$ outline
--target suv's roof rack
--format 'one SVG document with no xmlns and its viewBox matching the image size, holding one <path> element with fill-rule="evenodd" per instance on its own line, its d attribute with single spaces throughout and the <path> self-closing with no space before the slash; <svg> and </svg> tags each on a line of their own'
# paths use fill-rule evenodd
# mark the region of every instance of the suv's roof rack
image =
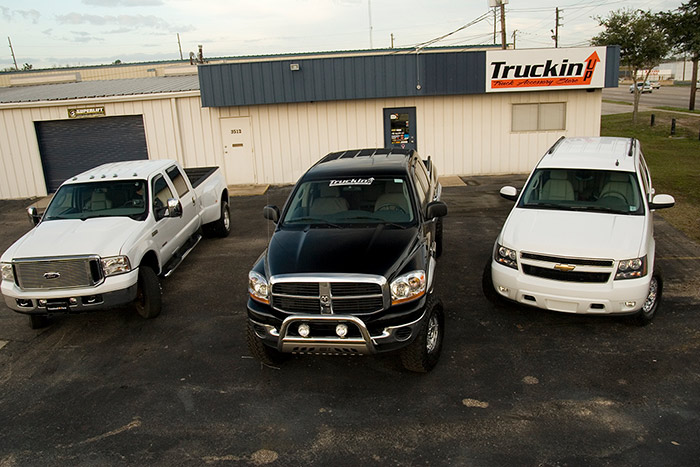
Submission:
<svg viewBox="0 0 700 467">
<path fill-rule="evenodd" d="M 631 142 L 630 141 L 630 146 L 628 154 L 629 157 L 633 157 L 634 155 L 634 151 L 636 144 L 636 139 L 634 138 L 630 138 Z"/>
<path fill-rule="evenodd" d="M 547 152 L 547 154 L 552 154 L 556 148 L 565 138 L 565 136 L 561 136 L 552 146 Z"/>
</svg>

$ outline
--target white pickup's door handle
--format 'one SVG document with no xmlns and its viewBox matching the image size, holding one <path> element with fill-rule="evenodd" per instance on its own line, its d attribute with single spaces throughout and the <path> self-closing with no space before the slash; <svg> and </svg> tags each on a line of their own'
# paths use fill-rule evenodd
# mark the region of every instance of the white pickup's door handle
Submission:
<svg viewBox="0 0 700 467">
<path fill-rule="evenodd" d="M 193 195 L 192 200 L 192 204 L 195 205 L 196 203 L 195 198 Z"/>
</svg>

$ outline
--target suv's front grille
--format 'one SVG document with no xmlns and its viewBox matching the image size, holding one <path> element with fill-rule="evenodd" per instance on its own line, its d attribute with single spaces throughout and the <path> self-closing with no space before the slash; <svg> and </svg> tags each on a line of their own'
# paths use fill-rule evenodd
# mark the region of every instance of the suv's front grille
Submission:
<svg viewBox="0 0 700 467">
<path fill-rule="evenodd" d="M 563 271 L 535 266 L 526 264 L 523 264 L 522 267 L 525 274 L 553 280 L 573 282 L 592 283 L 606 283 L 611 273 L 595 272 L 567 271 Z"/>
<path fill-rule="evenodd" d="M 17 284 L 22 290 L 31 290 L 88 287 L 94 286 L 102 282 L 103 276 L 99 258 L 95 256 L 80 256 L 76 257 L 34 258 L 14 260 Z"/>
<path fill-rule="evenodd" d="M 272 305 L 275 309 L 289 313 L 307 313 L 366 314 L 382 310 L 384 306 L 383 290 L 380 284 L 372 282 L 334 282 L 330 281 L 320 282 L 286 282 L 272 283 Z"/>
</svg>

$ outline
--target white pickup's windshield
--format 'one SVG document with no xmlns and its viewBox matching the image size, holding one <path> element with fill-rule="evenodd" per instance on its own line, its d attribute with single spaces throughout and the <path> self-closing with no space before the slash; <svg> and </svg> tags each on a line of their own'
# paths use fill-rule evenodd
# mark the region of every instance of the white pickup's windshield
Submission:
<svg viewBox="0 0 700 467">
<path fill-rule="evenodd" d="M 644 213 L 644 204 L 635 174 L 630 172 L 582 169 L 552 169 L 542 168 L 535 171 L 524 190 L 518 206 L 524 208 L 589 211 L 622 214 L 640 215 Z"/>
<path fill-rule="evenodd" d="M 415 218 L 412 196 L 405 180 L 401 178 L 366 178 L 358 177 L 303 182 L 295 191 L 283 220 L 284 226 L 305 225 L 333 226 L 341 224 L 395 224 L 403 226 L 411 225 Z"/>
<path fill-rule="evenodd" d="M 43 220 L 72 219 L 85 219 L 97 217 L 127 216 L 139 221 L 145 219 L 148 213 L 147 204 L 147 193 L 145 180 L 130 180 L 128 181 L 112 181 L 70 184 L 61 186 L 52 199 L 44 215 Z"/>
</svg>

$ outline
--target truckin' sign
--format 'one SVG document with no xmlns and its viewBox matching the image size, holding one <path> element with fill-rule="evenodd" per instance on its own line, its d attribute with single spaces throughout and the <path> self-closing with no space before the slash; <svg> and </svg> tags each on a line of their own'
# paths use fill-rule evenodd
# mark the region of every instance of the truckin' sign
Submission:
<svg viewBox="0 0 700 467">
<path fill-rule="evenodd" d="M 605 81 L 605 69 L 606 47 L 592 47 L 588 48 L 486 51 L 487 70 L 486 77 L 486 92 L 529 91 L 560 89 L 603 88 Z"/>
</svg>

